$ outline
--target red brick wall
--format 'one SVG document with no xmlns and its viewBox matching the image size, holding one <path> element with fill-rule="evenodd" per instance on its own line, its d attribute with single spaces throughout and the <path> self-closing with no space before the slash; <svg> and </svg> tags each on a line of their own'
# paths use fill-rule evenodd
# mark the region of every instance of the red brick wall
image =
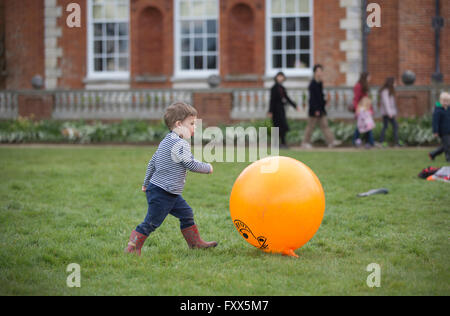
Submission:
<svg viewBox="0 0 450 316">
<path fill-rule="evenodd" d="M 417 79 L 415 85 L 431 85 L 431 77 L 435 70 L 435 43 L 434 30 L 432 26 L 432 19 L 435 15 L 435 0 L 378 0 L 377 3 L 381 4 L 382 28 L 373 28 L 368 38 L 368 63 L 369 71 L 372 75 L 372 84 L 379 85 L 383 84 L 386 77 L 393 76 L 397 78 L 397 82 L 401 84 L 401 76 L 407 69 L 415 72 Z M 450 27 L 450 1 L 441 1 L 441 15 L 445 20 L 445 24 L 441 32 L 441 71 L 444 75 L 445 83 L 450 83 Z"/>
<path fill-rule="evenodd" d="M 255 72 L 254 60 L 255 54 L 255 31 L 254 14 L 252 8 L 245 4 L 240 3 L 235 5 L 230 11 L 229 22 L 228 20 L 229 27 L 228 38 L 226 39 L 228 48 L 227 55 L 229 59 L 228 67 L 231 74 L 254 74 Z"/>
<path fill-rule="evenodd" d="M 173 1 L 161 0 L 134 0 L 130 2 L 130 38 L 131 60 L 130 71 L 131 75 L 131 86 L 134 88 L 164 88 L 171 87 L 170 79 L 173 75 L 174 68 L 173 61 L 174 57 L 173 18 Z M 136 77 L 145 75 L 160 76 L 166 76 L 165 82 L 136 82 Z"/>
<path fill-rule="evenodd" d="M 434 0 L 377 0 L 382 8 L 382 29 L 374 28 L 369 36 L 369 70 L 372 74 L 373 84 L 382 84 L 386 76 L 395 76 L 399 81 L 403 72 L 409 69 L 417 74 L 416 85 L 428 85 L 435 70 L 434 59 L 434 31 L 430 24 L 434 14 Z M 265 0 L 220 0 L 219 50 L 220 74 L 223 80 L 221 87 L 239 87 L 262 86 L 265 73 Z M 173 0 L 130 0 L 130 61 L 131 87 L 136 88 L 166 88 L 172 86 L 171 79 L 174 71 Z M 44 29 L 44 0 L 1 0 L 0 5 L 0 35 L 3 24 L 5 29 L 6 62 L 8 77 L 0 81 L 0 88 L 13 89 L 31 89 L 31 78 L 38 73 L 45 78 Z M 345 74 L 340 72 L 340 64 L 345 61 L 345 53 L 341 51 L 339 45 L 346 37 L 345 30 L 339 29 L 340 21 L 346 14 L 339 1 L 314 0 L 314 61 L 325 66 L 325 85 L 345 85 Z M 59 88 L 84 88 L 83 81 L 87 74 L 87 0 L 78 0 L 82 11 L 81 28 L 68 28 L 65 23 L 68 13 L 65 9 L 72 0 L 57 0 L 63 11 L 62 17 L 57 21 L 62 30 L 62 36 L 59 40 L 59 45 L 63 50 L 63 57 L 58 62 L 63 74 L 59 81 Z M 450 84 L 450 12 L 450 1 L 441 1 L 441 14 L 446 22 L 441 34 L 441 68 L 446 84 Z M 224 80 L 227 75 L 252 74 L 259 79 L 235 82 Z M 148 74 L 165 77 L 163 82 L 136 82 L 135 77 Z M 153 24 L 159 13 L 161 18 L 156 28 Z"/>
<path fill-rule="evenodd" d="M 6 89 L 31 89 L 31 79 L 36 75 L 45 76 L 44 53 L 44 11 L 43 0 L 29 0 L 11 1 L 4 1 L 5 9 L 5 37 L 7 77 L 6 80 Z"/>
<path fill-rule="evenodd" d="M 401 79 L 401 73 L 399 73 L 399 37 L 399 30 L 398 19 L 399 13 L 398 9 L 399 5 L 399 0 L 380 0 L 376 2 L 381 5 L 382 28 L 373 27 L 368 36 L 368 70 L 371 74 L 372 79 L 370 84 L 378 85 L 382 85 L 387 77 L 395 77 L 398 83 Z"/>
<path fill-rule="evenodd" d="M 223 80 L 221 87 L 263 86 L 262 78 L 265 72 L 265 1 L 261 0 L 220 0 L 219 33 L 220 47 L 220 74 L 223 79 L 230 75 L 255 75 L 258 79 L 255 81 L 242 81 L 234 82 Z"/>
<path fill-rule="evenodd" d="M 141 11 L 141 13 L 138 17 L 137 28 L 136 33 L 138 33 L 137 52 L 137 59 L 136 61 L 139 66 L 136 70 L 136 75 L 162 75 L 164 72 L 164 60 L 165 56 L 164 47 L 164 35 L 161 31 L 163 28 L 163 16 L 161 11 L 153 7 L 149 7 Z"/>
<path fill-rule="evenodd" d="M 54 96 L 50 94 L 32 93 L 26 93 L 18 96 L 18 113 L 20 117 L 24 117 L 29 118 L 36 120 L 51 119 L 53 110 Z"/>
<path fill-rule="evenodd" d="M 346 17 L 346 9 L 340 7 L 340 1 L 318 0 L 314 0 L 314 19 L 314 63 L 324 65 L 325 77 L 324 81 L 325 85 L 345 85 L 346 81 L 345 74 L 340 72 L 340 63 L 346 61 L 346 54 L 340 50 L 340 41 L 346 40 L 346 31 L 340 29 L 340 20 Z"/>
<path fill-rule="evenodd" d="M 441 64 L 440 62 L 441 71 L 444 75 L 444 81 L 446 84 L 450 84 L 450 1 L 441 1 L 441 15 L 444 19 L 444 27 L 441 31 Z"/>
<path fill-rule="evenodd" d="M 198 118 L 202 119 L 204 126 L 213 126 L 230 122 L 231 118 L 232 102 L 232 93 L 226 92 L 198 92 L 193 94 L 193 106 L 197 109 L 198 113 Z"/>
<path fill-rule="evenodd" d="M 6 69 L 5 48 L 5 40 L 4 42 L 5 36 L 5 4 L 3 0 L 0 0 L 0 89 L 5 89 L 6 87 Z"/>
<path fill-rule="evenodd" d="M 426 114 L 430 112 L 431 105 L 430 104 L 430 95 L 429 91 L 417 90 L 419 91 L 401 91 L 397 93 L 397 105 L 400 118 L 401 117 L 421 117 Z"/>
<path fill-rule="evenodd" d="M 431 83 L 431 77 L 434 71 L 435 50 L 434 49 L 434 30 L 431 25 L 432 18 L 435 14 L 435 0 L 401 0 L 399 3 L 399 19 L 398 17 L 399 32 L 398 36 L 399 40 L 399 66 L 398 70 L 400 75 L 407 70 L 412 70 L 417 75 L 416 85 L 427 85 Z"/>
<path fill-rule="evenodd" d="M 62 6 L 62 15 L 58 21 L 58 25 L 62 30 L 62 37 L 59 38 L 58 46 L 62 48 L 64 57 L 59 59 L 59 66 L 62 72 L 62 76 L 58 82 L 58 88 L 69 89 L 82 89 L 85 85 L 83 82 L 87 75 L 87 0 L 80 0 L 75 2 L 81 6 L 81 28 L 69 28 L 66 22 L 67 18 L 70 13 L 65 11 L 68 4 L 74 2 L 73 0 L 58 0 L 58 5 Z"/>
</svg>

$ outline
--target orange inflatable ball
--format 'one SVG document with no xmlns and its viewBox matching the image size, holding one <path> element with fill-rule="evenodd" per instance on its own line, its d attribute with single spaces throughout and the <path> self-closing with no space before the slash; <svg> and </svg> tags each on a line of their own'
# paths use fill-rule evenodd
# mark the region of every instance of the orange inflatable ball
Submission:
<svg viewBox="0 0 450 316">
<path fill-rule="evenodd" d="M 321 184 L 318 178 L 311 169 L 304 164 L 294 159 L 286 157 L 268 157 L 252 164 L 245 169 L 237 179 L 232 189 L 230 200 L 230 211 L 233 222 L 240 235 L 250 244 L 266 252 L 279 253 L 290 256 L 298 257 L 294 251 L 304 245 L 315 235 L 321 224 L 325 209 L 325 195 Z"/>
</svg>

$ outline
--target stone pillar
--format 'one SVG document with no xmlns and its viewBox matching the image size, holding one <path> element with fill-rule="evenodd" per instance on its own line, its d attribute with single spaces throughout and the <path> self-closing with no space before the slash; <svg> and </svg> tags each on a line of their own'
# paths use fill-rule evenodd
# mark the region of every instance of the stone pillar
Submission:
<svg viewBox="0 0 450 316">
<path fill-rule="evenodd" d="M 356 84 L 362 71 L 362 24 L 361 22 L 362 16 L 361 0 L 340 0 L 340 6 L 346 9 L 346 17 L 340 21 L 340 28 L 346 31 L 346 39 L 340 43 L 340 50 L 346 53 L 346 61 L 340 64 L 340 71 L 346 74 L 346 86 L 352 86 Z"/>
<path fill-rule="evenodd" d="M 37 92 L 27 92 L 18 95 L 18 116 L 28 118 L 35 120 L 51 119 L 52 117 L 54 101 L 54 97 L 52 94 L 48 94 Z"/>
<path fill-rule="evenodd" d="M 418 87 L 397 91 L 397 103 L 398 113 L 400 117 L 421 117 L 425 115 L 430 113 L 430 108 L 429 106 L 431 102 L 432 94 L 431 96 L 432 91 L 428 87 L 424 88 Z"/>
<path fill-rule="evenodd" d="M 44 31 L 45 53 L 45 88 L 50 90 L 58 88 L 58 78 L 62 76 L 62 73 L 57 60 L 63 56 L 62 48 L 58 47 L 58 38 L 62 36 L 62 29 L 56 25 L 58 18 L 62 16 L 62 7 L 57 5 L 57 0 L 45 0 L 44 5 Z"/>
<path fill-rule="evenodd" d="M 202 119 L 204 126 L 214 126 L 218 124 L 222 124 L 231 122 L 232 98 L 232 93 L 227 91 L 219 91 L 211 92 L 207 91 L 203 92 L 197 92 L 193 93 L 193 106 L 197 109 L 198 113 L 198 118 Z"/>
</svg>

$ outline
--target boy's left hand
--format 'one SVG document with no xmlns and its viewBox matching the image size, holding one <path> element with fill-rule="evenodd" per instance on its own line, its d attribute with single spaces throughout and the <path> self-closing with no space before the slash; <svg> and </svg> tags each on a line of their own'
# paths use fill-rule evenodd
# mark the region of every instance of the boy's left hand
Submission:
<svg viewBox="0 0 450 316">
<path fill-rule="evenodd" d="M 141 188 L 142 192 L 146 192 L 146 187 L 145 186 L 141 186 L 143 187 Z"/>
</svg>

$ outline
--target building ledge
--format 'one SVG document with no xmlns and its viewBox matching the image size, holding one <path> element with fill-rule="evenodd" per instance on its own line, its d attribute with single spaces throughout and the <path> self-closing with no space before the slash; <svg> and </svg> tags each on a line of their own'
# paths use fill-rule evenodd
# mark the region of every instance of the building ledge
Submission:
<svg viewBox="0 0 450 316">
<path fill-rule="evenodd" d="M 105 90 L 114 89 L 129 89 L 130 87 L 130 81 L 129 79 L 121 78 L 88 78 L 88 77 L 82 80 L 85 85 L 85 89 L 90 90 L 96 90 L 107 89 Z"/>
<path fill-rule="evenodd" d="M 163 83 L 167 82 L 168 78 L 167 76 L 161 75 L 157 76 L 153 75 L 144 75 L 140 76 L 135 76 L 134 78 L 134 82 L 141 83 Z"/>
<path fill-rule="evenodd" d="M 250 81 L 255 82 L 259 81 L 261 78 L 261 76 L 254 74 L 240 74 L 238 75 L 225 75 L 224 80 L 228 82 L 229 82 Z"/>
</svg>

